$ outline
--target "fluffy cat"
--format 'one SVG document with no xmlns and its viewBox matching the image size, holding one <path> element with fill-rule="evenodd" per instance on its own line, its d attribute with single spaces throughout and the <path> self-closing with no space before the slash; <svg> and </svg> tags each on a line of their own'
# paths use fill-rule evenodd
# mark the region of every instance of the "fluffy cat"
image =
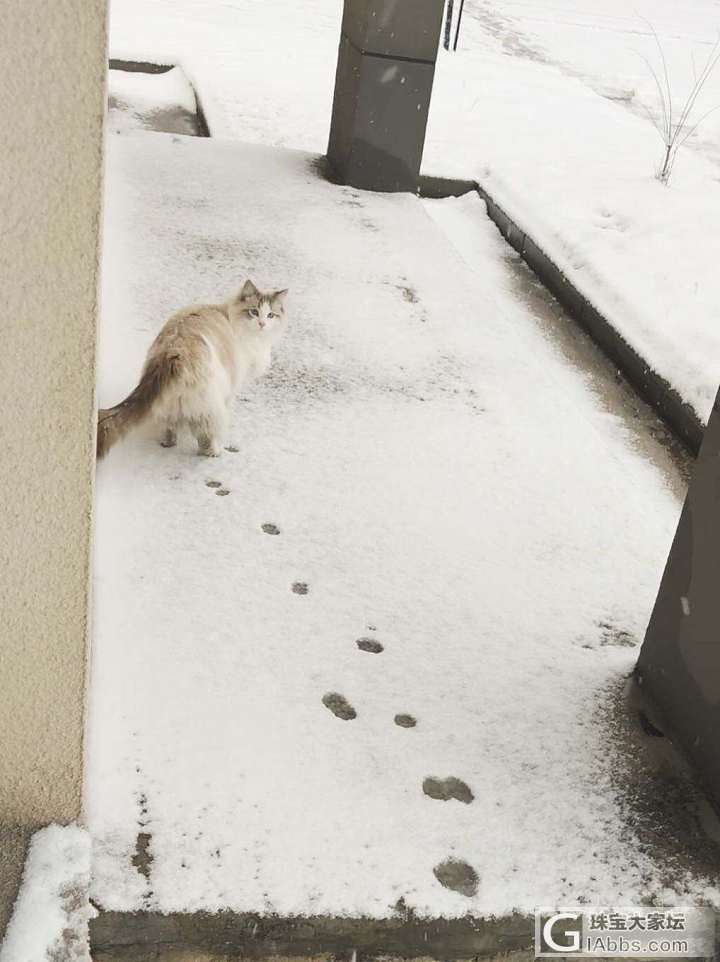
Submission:
<svg viewBox="0 0 720 962">
<path fill-rule="evenodd" d="M 237 388 L 262 375 L 270 364 L 272 347 L 285 326 L 285 304 L 287 291 L 262 292 L 248 279 L 238 294 L 223 304 L 193 306 L 180 311 L 168 320 L 150 347 L 138 386 L 117 406 L 98 411 L 97 454 L 98 460 L 130 430 L 151 417 L 163 429 L 161 444 L 167 447 L 176 445 L 178 428 L 186 425 L 198 442 L 198 454 L 215 457 L 221 453 L 220 442 L 225 431 L 229 404 Z"/>
</svg>

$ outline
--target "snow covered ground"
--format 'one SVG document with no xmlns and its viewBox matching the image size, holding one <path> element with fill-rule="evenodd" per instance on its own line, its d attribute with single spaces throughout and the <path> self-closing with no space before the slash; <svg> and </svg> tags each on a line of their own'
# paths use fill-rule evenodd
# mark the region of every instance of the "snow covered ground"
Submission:
<svg viewBox="0 0 720 962">
<path fill-rule="evenodd" d="M 120 0 L 111 7 L 110 50 L 111 57 L 169 63 L 180 62 L 199 94 L 212 136 L 324 151 L 327 144 L 343 0 L 313 0 L 300 4 L 287 0 L 270 3 L 263 0 Z"/>
<path fill-rule="evenodd" d="M 218 140 L 136 132 L 109 136 L 99 403 L 115 403 L 133 386 L 146 347 L 167 315 L 182 304 L 221 298 L 250 275 L 261 286 L 290 286 L 291 323 L 269 376 L 235 403 L 230 450 L 217 461 L 198 458 L 187 440 L 171 451 L 139 436 L 114 450 L 98 468 L 94 640 L 88 745 L 87 817 L 94 842 L 93 895 L 105 909 L 206 910 L 386 915 L 399 903 L 434 917 L 526 911 L 551 899 L 608 903 L 720 899 L 720 891 L 702 873 L 673 870 L 629 825 L 618 774 L 628 762 L 611 718 L 649 614 L 680 506 L 666 479 L 528 309 L 507 275 L 506 249 L 475 198 L 437 206 L 406 195 L 363 194 L 325 182 L 312 155 Z"/>
<path fill-rule="evenodd" d="M 645 112 L 659 109 L 653 82 L 640 53 L 662 68 L 646 18 L 656 27 L 666 56 L 677 110 L 691 88 L 693 61 L 699 71 L 716 39 L 720 21 L 716 4 L 698 0 L 687 3 L 637 3 L 630 12 L 624 3 L 530 1 L 469 3 L 460 53 L 442 58 L 435 89 L 425 161 L 428 171 L 476 176 L 521 227 L 531 235 L 649 363 L 690 402 L 703 420 L 708 416 L 720 379 L 720 335 L 717 323 L 720 289 L 712 243 L 720 213 L 720 175 L 717 150 L 720 114 L 711 115 L 680 154 L 669 188 L 653 178 L 662 145 Z M 720 69 L 710 79 L 692 114 L 696 118 L 720 102 Z"/>
<path fill-rule="evenodd" d="M 649 24 L 656 28 L 666 56 L 674 99 L 680 107 L 717 37 L 720 21 L 715 0 L 639 0 L 631 6 L 616 0 L 467 0 L 459 52 L 440 55 L 424 164 L 427 173 L 476 177 L 614 322 L 625 338 L 706 418 L 720 380 L 720 328 L 717 323 L 720 288 L 712 242 L 720 215 L 720 110 L 708 117 L 680 157 L 669 189 L 652 178 L 662 147 L 645 111 L 657 108 L 655 86 L 640 54 L 661 66 Z M 309 0 L 301 5 L 282 0 L 116 0 L 112 7 L 111 48 L 114 56 L 181 62 L 199 90 L 213 135 L 322 152 L 326 148 L 342 0 Z M 715 71 L 696 106 L 695 119 L 720 103 L 720 71 Z"/>
<path fill-rule="evenodd" d="M 48 962 L 53 959 L 68 962 L 91 962 L 88 943 L 88 920 L 96 914 L 88 902 L 91 845 L 88 833 L 77 826 L 50 825 L 35 833 L 31 841 L 24 869 L 21 887 L 5 937 L 0 946 L 0 962 Z"/>
</svg>

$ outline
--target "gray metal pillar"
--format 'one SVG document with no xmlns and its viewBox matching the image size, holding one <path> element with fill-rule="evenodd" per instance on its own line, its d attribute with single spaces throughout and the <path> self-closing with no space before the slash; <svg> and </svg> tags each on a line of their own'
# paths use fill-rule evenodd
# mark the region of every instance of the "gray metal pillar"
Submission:
<svg viewBox="0 0 720 962">
<path fill-rule="evenodd" d="M 659 711 L 658 718 L 669 734 L 692 760 L 716 802 L 720 804 L 720 396 L 719 392 L 705 433 L 637 666 L 636 677 Z"/>
<path fill-rule="evenodd" d="M 339 51 L 328 155 L 331 176 L 339 182 L 363 189 L 382 191 L 415 191 L 417 187 L 445 0 L 345 0 Z"/>
</svg>

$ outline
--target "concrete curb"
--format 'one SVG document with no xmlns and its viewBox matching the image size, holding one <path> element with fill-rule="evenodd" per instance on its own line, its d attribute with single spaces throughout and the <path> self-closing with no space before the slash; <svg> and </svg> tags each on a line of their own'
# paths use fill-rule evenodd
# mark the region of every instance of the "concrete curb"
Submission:
<svg viewBox="0 0 720 962">
<path fill-rule="evenodd" d="M 111 58 L 109 62 L 109 70 L 117 70 L 134 73 L 161 74 L 169 72 L 177 64 L 161 64 L 144 61 L 130 61 Z M 209 137 L 210 133 L 204 109 L 198 91 L 186 73 L 186 78 L 192 89 L 196 105 L 196 111 L 197 137 Z"/>
<path fill-rule="evenodd" d="M 695 457 L 698 453 L 705 428 L 692 407 L 684 401 L 670 383 L 657 373 L 650 366 L 623 337 L 609 319 L 597 309 L 530 236 L 521 229 L 489 193 L 478 182 L 421 176 L 418 193 L 424 197 L 437 198 L 462 195 L 474 189 L 485 200 L 489 215 L 506 241 L 523 259 L 574 320 L 584 328 L 605 354 L 618 368 L 644 400 L 655 409 L 676 437 Z"/>
<path fill-rule="evenodd" d="M 498 918 L 423 919 L 407 913 L 384 919 L 324 917 L 282 917 L 224 911 L 219 913 L 176 913 L 167 915 L 151 912 L 103 912 L 90 923 L 93 958 L 141 961 L 144 952 L 153 959 L 184 951 L 220 953 L 224 959 L 259 958 L 271 956 L 315 956 L 327 953 L 337 956 L 350 956 L 354 950 L 363 957 L 432 958 L 444 962 L 490 956 L 515 950 L 527 950 L 533 943 L 533 920 L 519 914 Z"/>
</svg>

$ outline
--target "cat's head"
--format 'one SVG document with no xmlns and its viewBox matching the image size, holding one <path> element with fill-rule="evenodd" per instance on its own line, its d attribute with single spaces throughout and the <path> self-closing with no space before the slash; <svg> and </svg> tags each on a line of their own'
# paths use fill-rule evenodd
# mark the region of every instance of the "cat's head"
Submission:
<svg viewBox="0 0 720 962">
<path fill-rule="evenodd" d="M 242 323 L 250 330 L 257 333 L 274 334 L 279 333 L 284 326 L 287 289 L 276 291 L 260 291 L 249 278 L 243 286 L 236 300 L 236 307 Z"/>
</svg>

